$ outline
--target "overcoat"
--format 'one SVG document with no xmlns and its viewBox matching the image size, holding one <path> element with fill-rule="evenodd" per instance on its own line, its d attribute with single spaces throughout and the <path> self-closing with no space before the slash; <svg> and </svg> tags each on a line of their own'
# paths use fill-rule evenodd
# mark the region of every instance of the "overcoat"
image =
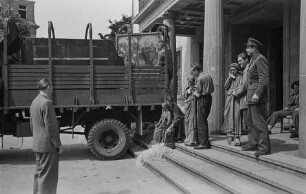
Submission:
<svg viewBox="0 0 306 194">
<path fill-rule="evenodd" d="M 247 73 L 248 84 L 247 91 L 247 103 L 250 104 L 263 103 L 267 102 L 267 88 L 269 81 L 269 72 L 268 61 L 264 56 L 259 53 L 256 53 L 252 58 L 249 65 Z M 254 102 L 253 103 L 252 98 L 255 93 L 259 98 L 258 102 Z"/>
</svg>

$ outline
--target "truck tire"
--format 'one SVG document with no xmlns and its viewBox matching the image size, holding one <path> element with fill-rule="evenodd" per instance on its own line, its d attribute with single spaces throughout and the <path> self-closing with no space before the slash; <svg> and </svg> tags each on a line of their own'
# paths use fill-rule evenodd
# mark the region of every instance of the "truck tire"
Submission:
<svg viewBox="0 0 306 194">
<path fill-rule="evenodd" d="M 100 121 L 93 125 L 89 132 L 88 137 L 88 143 L 89 149 L 93 156 L 100 160 L 115 160 L 120 158 L 127 152 L 129 142 L 128 129 L 124 124 L 117 120 L 113 119 L 105 119 Z"/>
</svg>

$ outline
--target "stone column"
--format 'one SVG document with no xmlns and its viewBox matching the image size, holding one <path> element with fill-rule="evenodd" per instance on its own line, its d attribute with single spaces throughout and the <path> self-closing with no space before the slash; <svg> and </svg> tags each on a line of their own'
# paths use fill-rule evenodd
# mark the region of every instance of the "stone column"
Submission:
<svg viewBox="0 0 306 194">
<path fill-rule="evenodd" d="M 299 152 L 301 157 L 306 158 L 306 133 L 305 129 L 306 125 L 306 91 L 306 52 L 305 54 L 306 46 L 306 0 L 301 0 L 300 31 L 300 55 L 299 76 L 299 109 L 300 107 L 299 114 L 299 145 Z"/>
<path fill-rule="evenodd" d="M 170 42 L 170 46 L 172 54 L 173 72 L 172 83 L 173 81 L 173 93 L 174 101 L 177 102 L 177 79 L 177 72 L 176 53 L 176 39 L 175 20 L 175 15 L 172 14 L 168 12 L 166 12 L 163 16 L 163 24 L 167 25 L 172 30 L 169 32 Z"/>
<path fill-rule="evenodd" d="M 213 100 L 211 112 L 208 121 L 209 125 L 209 129 L 212 134 L 217 134 L 220 130 L 222 125 L 223 113 L 223 95 L 224 91 L 222 79 L 224 73 L 223 72 L 224 67 L 223 62 L 223 0 L 205 0 L 205 10 L 204 33 L 203 66 L 203 71 L 209 72 L 213 79 L 215 87 L 215 90 L 213 94 Z"/>
<path fill-rule="evenodd" d="M 288 102 L 290 98 L 290 51 L 290 3 L 289 1 L 291 0 L 287 0 L 283 1 L 283 107 L 286 107 Z"/>
</svg>

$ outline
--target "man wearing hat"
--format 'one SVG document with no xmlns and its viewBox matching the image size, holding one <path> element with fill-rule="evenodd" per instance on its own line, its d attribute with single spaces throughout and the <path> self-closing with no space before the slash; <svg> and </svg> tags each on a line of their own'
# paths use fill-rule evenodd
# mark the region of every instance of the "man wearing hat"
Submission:
<svg viewBox="0 0 306 194">
<path fill-rule="evenodd" d="M 242 148 L 243 151 L 255 151 L 255 156 L 271 154 L 271 147 L 270 143 L 268 127 L 266 123 L 266 116 L 267 88 L 269 81 L 269 73 L 268 60 L 264 56 L 260 54 L 259 50 L 263 45 L 257 40 L 253 38 L 249 38 L 246 44 L 246 51 L 248 55 L 251 59 L 248 67 L 247 76 L 248 83 L 247 90 L 248 116 L 249 139 L 249 143 Z"/>
<path fill-rule="evenodd" d="M 291 96 L 290 102 L 287 105 L 284 110 L 274 111 L 267 121 L 269 130 L 271 130 L 276 123 L 287 116 L 291 115 L 293 119 L 292 128 L 297 128 L 298 124 L 298 119 L 299 101 L 299 83 L 298 81 L 294 81 L 291 85 L 291 90 L 292 88 L 294 92 L 293 93 Z M 297 135 L 293 133 L 292 134 L 290 137 L 297 137 Z"/>
<path fill-rule="evenodd" d="M 38 82 L 37 87 L 39 91 L 38 95 L 33 101 L 30 108 L 30 123 L 31 129 L 33 133 L 33 151 L 35 155 L 36 159 L 36 171 L 34 177 L 33 194 L 54 194 L 56 193 L 58 178 L 59 158 L 59 154 L 61 143 L 59 133 L 59 128 L 57 120 L 56 115 L 51 98 L 53 91 L 51 83 L 48 79 L 43 79 Z"/>
</svg>

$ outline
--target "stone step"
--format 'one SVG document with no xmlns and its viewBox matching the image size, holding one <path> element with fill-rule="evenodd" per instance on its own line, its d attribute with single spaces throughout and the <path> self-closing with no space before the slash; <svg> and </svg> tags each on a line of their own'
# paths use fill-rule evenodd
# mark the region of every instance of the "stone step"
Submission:
<svg viewBox="0 0 306 194">
<path fill-rule="evenodd" d="M 270 167 L 276 168 L 283 171 L 288 172 L 295 175 L 306 179 L 306 159 L 301 158 L 283 154 L 281 153 L 274 153 L 270 155 L 265 155 L 257 157 L 254 154 L 254 152 L 248 151 L 243 151 L 242 152 L 241 147 L 227 145 L 226 141 L 215 141 L 210 144 L 212 144 L 212 148 L 228 153 L 254 161 Z"/>
<path fill-rule="evenodd" d="M 276 168 L 270 167 L 262 164 L 255 161 L 249 160 L 245 158 L 236 156 L 236 155 L 219 151 L 214 149 L 204 150 L 194 150 L 193 148 L 178 144 L 177 149 L 185 153 L 190 155 L 201 159 L 206 162 L 216 165 L 233 173 L 238 173 L 251 180 L 258 181 L 271 186 L 288 193 L 295 193 L 299 194 L 306 193 L 306 184 L 305 178 L 300 177 L 283 171 Z"/>
<path fill-rule="evenodd" d="M 156 160 L 152 161 L 148 161 L 143 164 L 158 176 L 164 179 L 178 191 L 178 193 L 191 194 L 198 194 L 203 193 L 204 190 L 205 192 L 206 193 L 215 194 L 228 193 L 227 191 L 212 184 L 208 182 L 203 181 L 200 179 L 188 173 L 177 166 L 165 160 Z M 158 187 L 157 190 L 158 192 Z"/>
<path fill-rule="evenodd" d="M 245 177 L 230 172 L 213 164 L 204 161 L 187 155 L 179 151 L 173 151 L 175 152 L 165 154 L 164 157 L 169 161 L 192 173 L 196 174 L 197 176 L 205 179 L 223 188 L 231 193 L 240 194 L 246 194 L 244 193 L 252 194 L 263 193 L 267 194 L 276 193 L 283 193 L 279 189 L 275 189 L 253 181 L 251 180 L 245 179 Z"/>
</svg>

